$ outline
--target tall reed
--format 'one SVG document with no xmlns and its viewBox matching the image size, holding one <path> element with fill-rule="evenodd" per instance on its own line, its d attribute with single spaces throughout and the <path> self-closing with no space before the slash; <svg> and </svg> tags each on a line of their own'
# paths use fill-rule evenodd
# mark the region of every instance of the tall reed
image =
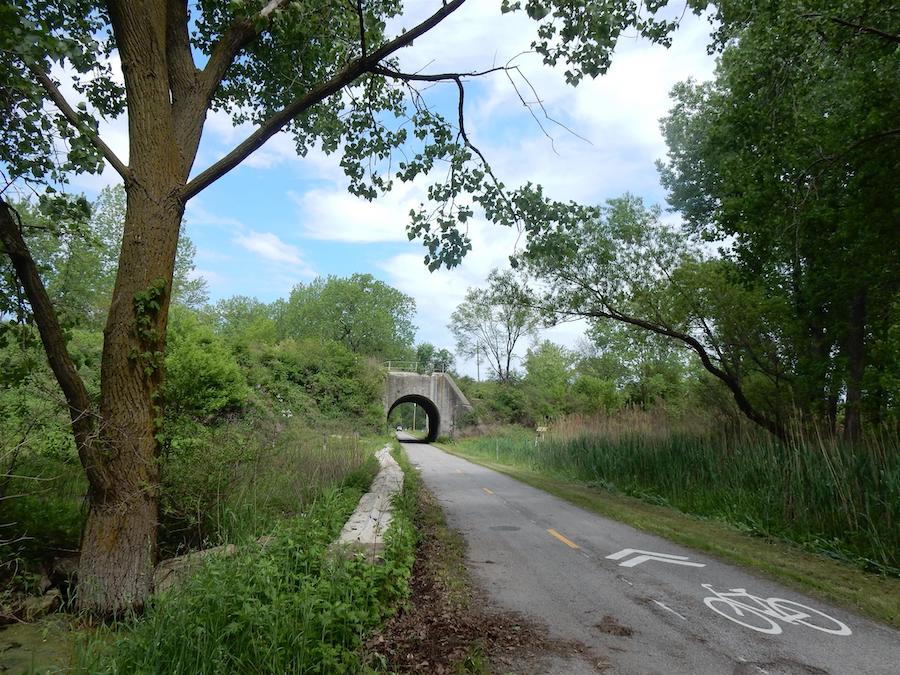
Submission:
<svg viewBox="0 0 900 675">
<path fill-rule="evenodd" d="M 896 434 L 885 430 L 872 432 L 864 443 L 849 445 L 823 433 L 795 431 L 789 443 L 781 443 L 769 435 L 749 428 L 725 430 L 713 427 L 702 419 L 671 418 L 660 411 L 628 410 L 614 416 L 564 419 L 542 438 L 518 433 L 465 440 L 467 449 L 483 457 L 613 489 L 658 503 L 665 503 L 692 514 L 722 519 L 754 533 L 789 539 L 839 557 L 848 558 L 872 570 L 900 576 L 900 443 Z"/>
</svg>

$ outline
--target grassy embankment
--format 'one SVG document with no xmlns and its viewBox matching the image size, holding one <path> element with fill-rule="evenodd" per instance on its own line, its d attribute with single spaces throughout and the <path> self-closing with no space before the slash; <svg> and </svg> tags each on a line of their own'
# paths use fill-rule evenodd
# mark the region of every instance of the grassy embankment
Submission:
<svg viewBox="0 0 900 675">
<path fill-rule="evenodd" d="M 447 450 L 495 469 L 606 516 L 759 571 L 791 585 L 852 607 L 900 627 L 900 456 L 897 439 L 882 435 L 855 449 L 823 438 L 785 446 L 752 431 L 736 439 L 680 425 L 646 413 L 632 412 L 614 418 L 589 421 L 569 420 L 541 439 L 523 429 L 506 429 L 495 435 L 470 438 L 444 446 Z"/>
<path fill-rule="evenodd" d="M 92 672 L 355 672 L 360 664 L 358 649 L 365 634 L 391 613 L 406 594 L 414 547 L 411 520 L 402 500 L 383 565 L 376 566 L 335 558 L 326 551 L 378 469 L 373 453 L 386 439 L 316 434 L 298 423 L 261 428 L 258 423 L 224 424 L 182 463 L 170 457 L 161 539 L 169 555 L 195 545 L 206 547 L 225 542 L 240 544 L 237 555 L 210 559 L 181 589 L 155 597 L 142 617 L 83 632 L 76 658 L 78 667 Z M 85 487 L 78 465 L 44 456 L 20 458 L 28 476 L 41 475 L 52 489 L 34 490 L 34 479 L 12 479 L 9 495 L 20 489 L 24 496 L 8 501 L 6 511 L 30 538 L 16 544 L 15 554 L 24 564 L 37 556 L 76 549 L 83 516 L 81 508 Z M 78 638 L 78 616 L 69 621 L 70 631 L 61 630 L 55 621 L 50 645 L 38 639 L 31 653 L 5 655 L 19 663 L 66 667 L 66 643 Z M 261 535 L 273 536 L 264 548 L 254 542 Z"/>
<path fill-rule="evenodd" d="M 162 491 L 160 539 L 162 557 L 169 557 L 190 549 L 205 548 L 228 542 L 236 543 L 267 534 L 277 520 L 298 514 L 322 492 L 375 469 L 374 451 L 385 439 L 318 434 L 299 424 L 274 425 L 271 420 L 256 420 L 251 423 L 226 424 L 207 431 L 209 435 L 189 453 L 171 455 L 165 459 Z M 22 569 L 37 575 L 37 561 L 76 552 L 84 517 L 83 503 L 87 487 L 83 472 L 75 457 L 58 458 L 39 453 L 25 454 L 17 464 L 17 475 L 8 479 L 3 506 L 4 520 L 13 523 L 20 540 L 5 545 L 3 558 L 19 560 L 18 582 L 23 584 Z"/>
<path fill-rule="evenodd" d="M 305 502 L 301 511 L 269 528 L 273 539 L 263 547 L 248 541 L 234 556 L 212 559 L 179 590 L 156 597 L 142 618 L 95 632 L 82 651 L 79 664 L 91 672 L 116 672 L 217 673 L 221 672 L 316 673 L 359 672 L 362 667 L 359 648 L 365 635 L 380 623 L 408 593 L 408 581 L 414 557 L 415 536 L 411 522 L 414 482 L 400 498 L 382 564 L 371 565 L 359 559 L 347 560 L 329 551 L 329 547 L 366 488 L 374 471 L 374 460 L 368 451 L 363 462 Z M 314 452 L 316 468 L 331 472 L 337 458 L 333 453 Z"/>
</svg>

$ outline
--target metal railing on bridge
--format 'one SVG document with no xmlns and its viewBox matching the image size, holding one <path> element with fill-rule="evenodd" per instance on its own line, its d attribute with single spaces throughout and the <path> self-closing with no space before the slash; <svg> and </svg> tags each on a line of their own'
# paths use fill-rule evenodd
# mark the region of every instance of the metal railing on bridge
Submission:
<svg viewBox="0 0 900 675">
<path fill-rule="evenodd" d="M 407 372 L 428 375 L 435 373 L 444 373 L 445 369 L 443 365 L 436 366 L 435 364 L 415 361 L 396 361 L 388 360 L 383 364 L 389 372 Z"/>
</svg>

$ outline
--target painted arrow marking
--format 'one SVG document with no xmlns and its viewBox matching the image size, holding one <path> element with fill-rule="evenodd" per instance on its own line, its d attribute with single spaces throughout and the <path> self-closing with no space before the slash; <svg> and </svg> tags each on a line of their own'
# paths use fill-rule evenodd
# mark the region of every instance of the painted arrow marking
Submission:
<svg viewBox="0 0 900 675">
<path fill-rule="evenodd" d="M 678 565 L 697 567 L 705 567 L 705 564 L 701 563 L 691 562 L 687 557 L 683 556 L 653 552 L 627 548 L 605 557 L 617 561 L 635 554 L 639 554 L 620 563 L 619 566 L 626 567 L 633 567 L 645 562 L 653 560 Z"/>
</svg>

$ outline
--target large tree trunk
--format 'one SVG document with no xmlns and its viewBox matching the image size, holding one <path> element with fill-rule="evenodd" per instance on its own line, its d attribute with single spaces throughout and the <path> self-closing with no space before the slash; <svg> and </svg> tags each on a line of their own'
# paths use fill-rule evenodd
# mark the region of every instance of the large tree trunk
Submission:
<svg viewBox="0 0 900 675">
<path fill-rule="evenodd" d="M 117 277 L 105 330 L 101 372 L 100 479 L 90 481 L 88 515 L 82 539 L 78 597 L 81 608 L 105 615 L 140 609 L 149 595 L 157 553 L 157 536 L 159 477 L 157 431 L 163 414 L 157 395 L 162 379 L 167 317 L 179 231 L 184 208 L 179 192 L 186 179 L 189 163 L 177 138 L 167 74 L 166 39 L 166 2 L 110 0 L 109 7 L 121 58 L 128 99 L 130 156 L 125 223 Z"/>
<path fill-rule="evenodd" d="M 844 440 L 850 442 L 859 441 L 862 437 L 861 407 L 863 378 L 865 366 L 865 333 L 866 311 L 866 289 L 860 289 L 854 294 L 851 304 L 849 322 L 846 341 L 846 354 L 848 362 L 847 389 L 844 423 Z"/>
<path fill-rule="evenodd" d="M 78 422 L 88 419 L 85 390 L 67 354 L 60 327 L 49 320 L 40 325 L 53 369 L 69 400 L 76 436 L 89 483 L 89 513 L 83 536 L 78 595 L 81 607 L 104 615 L 140 608 L 149 594 L 155 560 L 159 476 L 156 431 L 163 414 L 156 395 L 161 384 L 166 325 L 176 249 L 184 202 L 239 164 L 290 121 L 331 96 L 434 27 L 461 6 L 465 0 L 449 0 L 430 17 L 402 35 L 342 67 L 336 74 L 300 95 L 268 119 L 242 143 L 187 184 L 209 104 L 229 67 L 275 11 L 288 4 L 283 0 L 268 2 L 257 15 L 236 21 L 217 40 L 202 71 L 195 66 L 189 32 L 191 27 L 188 0 L 105 0 L 124 76 L 129 128 L 129 162 L 127 167 L 93 132 L 90 139 L 125 180 L 127 211 L 117 279 L 106 327 L 101 372 L 101 418 L 96 428 Z M 28 66 L 71 124 L 82 134 L 89 132 L 46 74 Z M 0 220 L 0 234 L 15 243 L 16 233 L 11 218 Z M 40 281 L 30 257 L 12 253 L 31 277 Z M 84 442 L 78 440 L 80 427 L 85 427 Z"/>
<path fill-rule="evenodd" d="M 79 602 L 82 607 L 101 614 L 116 614 L 128 609 L 140 609 L 149 593 L 157 554 L 156 538 L 159 477 L 157 431 L 163 413 L 157 396 L 162 380 L 166 324 L 177 242 L 183 208 L 175 199 L 152 199 L 136 188 L 129 195 L 119 272 L 106 328 L 101 371 L 101 414 L 102 480 L 90 483 L 90 508 L 83 536 L 79 580 Z"/>
</svg>

